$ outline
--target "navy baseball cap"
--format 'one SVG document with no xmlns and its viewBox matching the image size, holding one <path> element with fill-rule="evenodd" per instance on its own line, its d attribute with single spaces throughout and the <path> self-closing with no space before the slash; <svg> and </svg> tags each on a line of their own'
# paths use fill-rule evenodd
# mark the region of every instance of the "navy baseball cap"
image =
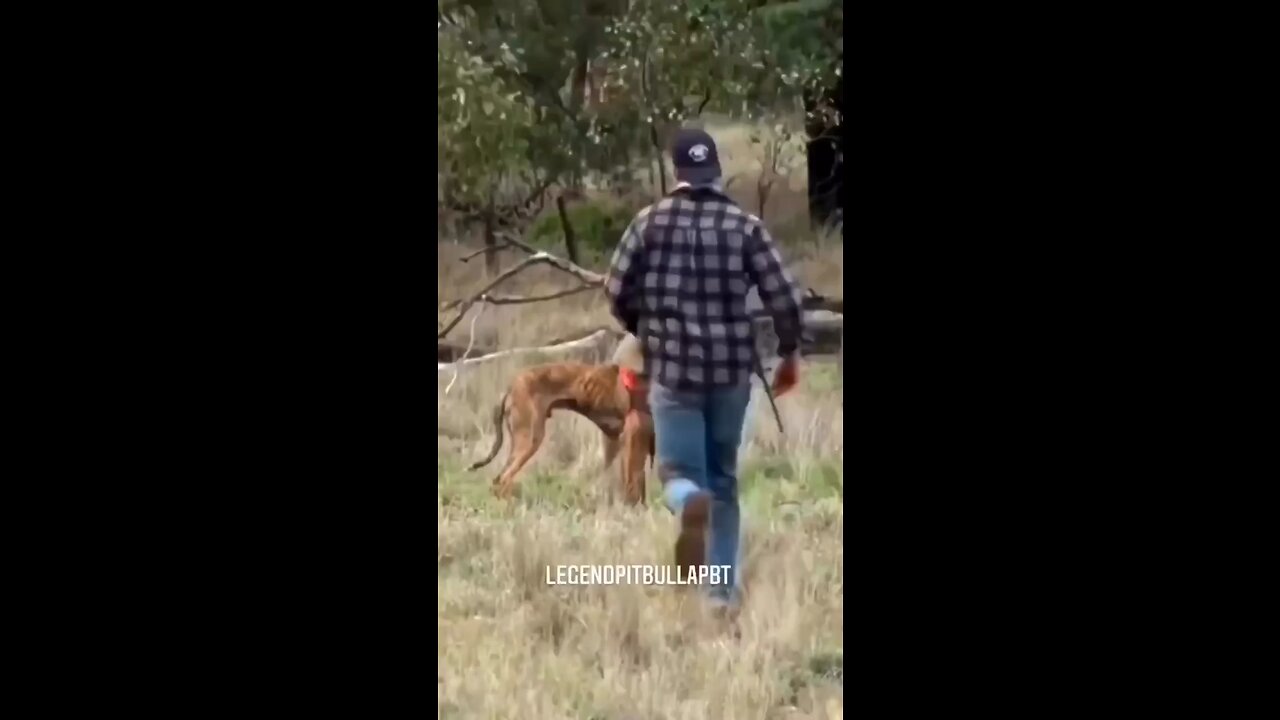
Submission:
<svg viewBox="0 0 1280 720">
<path fill-rule="evenodd" d="M 677 134 L 671 150 L 675 176 L 677 180 L 696 185 L 708 183 L 720 177 L 721 171 L 716 144 L 709 134 L 702 130 L 694 129 L 682 129 Z"/>
</svg>

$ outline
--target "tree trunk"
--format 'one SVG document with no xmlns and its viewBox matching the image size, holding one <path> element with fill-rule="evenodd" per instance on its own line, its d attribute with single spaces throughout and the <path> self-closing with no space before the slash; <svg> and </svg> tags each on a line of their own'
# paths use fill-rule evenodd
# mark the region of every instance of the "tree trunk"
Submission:
<svg viewBox="0 0 1280 720">
<path fill-rule="evenodd" d="M 569 109 L 576 118 L 583 104 L 587 92 L 588 49 L 583 42 L 580 47 L 575 50 L 576 57 L 571 77 L 571 95 L 569 105 Z"/>
<path fill-rule="evenodd" d="M 494 196 L 491 192 L 484 218 L 484 244 L 486 248 L 485 257 L 485 265 L 486 275 L 491 277 L 496 275 L 498 271 L 497 245 L 494 232 L 495 226 Z"/>
<path fill-rule="evenodd" d="M 835 87 L 818 93 L 810 91 L 805 93 L 805 109 L 811 114 L 806 123 L 806 130 L 809 137 L 807 152 L 809 205 L 811 225 L 815 228 L 822 227 L 832 220 L 841 203 L 843 132 L 841 124 L 830 125 L 817 117 L 815 112 L 824 104 L 839 108 L 841 104 L 842 78 Z"/>
<path fill-rule="evenodd" d="M 556 197 L 556 204 L 564 235 L 567 254 L 570 261 L 576 265 L 580 265 L 577 249 L 576 240 L 572 226 L 568 217 L 563 196 Z"/>
<path fill-rule="evenodd" d="M 657 156 L 661 195 L 664 196 L 667 194 L 667 180 L 665 160 L 656 127 L 652 122 L 649 127 L 650 135 L 650 140 Z"/>
</svg>

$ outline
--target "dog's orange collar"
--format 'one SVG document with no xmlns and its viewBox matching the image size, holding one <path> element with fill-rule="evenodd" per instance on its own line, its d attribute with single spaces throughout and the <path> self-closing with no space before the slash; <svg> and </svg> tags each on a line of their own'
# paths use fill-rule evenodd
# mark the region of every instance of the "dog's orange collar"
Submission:
<svg viewBox="0 0 1280 720">
<path fill-rule="evenodd" d="M 625 367 L 620 368 L 621 377 L 624 388 L 630 391 L 637 391 L 640 387 L 640 382 L 636 373 L 632 370 Z"/>
</svg>

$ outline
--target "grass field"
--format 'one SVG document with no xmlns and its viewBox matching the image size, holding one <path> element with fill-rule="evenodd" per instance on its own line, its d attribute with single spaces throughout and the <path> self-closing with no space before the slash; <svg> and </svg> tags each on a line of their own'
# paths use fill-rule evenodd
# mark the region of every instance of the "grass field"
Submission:
<svg viewBox="0 0 1280 720">
<path fill-rule="evenodd" d="M 756 406 L 740 472 L 745 597 L 736 637 L 711 620 L 689 589 L 666 586 L 567 586 L 546 584 L 547 566 L 590 564 L 669 564 L 677 521 L 662 504 L 656 476 L 649 472 L 648 507 L 632 508 L 609 503 L 606 483 L 617 480 L 617 471 L 602 473 L 600 431 L 576 415 L 558 413 L 549 421 L 546 443 L 523 473 L 518 498 L 501 502 L 491 495 L 489 483 L 505 461 L 507 445 L 489 466 L 470 473 L 465 467 L 486 454 L 493 440 L 492 410 L 517 367 L 502 362 L 462 370 L 446 396 L 452 373 L 441 372 L 438 379 L 438 716 L 448 718 L 569 718 L 622 720 L 660 718 L 840 718 L 843 713 L 843 388 L 834 363 L 810 362 L 803 366 L 800 388 L 778 401 L 788 433 L 779 436 L 766 402 Z M 612 324 L 594 292 L 536 305 L 487 308 L 476 325 L 477 344 L 506 347 L 539 344 L 577 329 Z M 842 253 L 839 245 L 793 244 L 785 250 L 805 284 L 839 296 Z M 480 262 L 457 263 L 467 249 L 446 244 L 440 248 L 441 299 L 457 297 L 482 283 Z M 566 287 L 562 277 L 538 268 L 504 293 Z M 471 329 L 470 315 L 450 337 L 465 345 Z"/>
</svg>

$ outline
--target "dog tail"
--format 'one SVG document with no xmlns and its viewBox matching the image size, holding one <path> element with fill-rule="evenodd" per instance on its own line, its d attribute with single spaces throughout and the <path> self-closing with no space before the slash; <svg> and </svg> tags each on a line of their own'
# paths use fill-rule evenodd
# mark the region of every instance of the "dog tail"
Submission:
<svg viewBox="0 0 1280 720">
<path fill-rule="evenodd" d="M 496 432 L 495 440 L 492 448 L 486 457 L 470 466 L 468 470 L 475 470 L 486 465 L 494 459 L 498 453 L 503 442 L 504 437 L 503 430 L 503 421 L 505 413 L 506 401 L 510 391 L 504 393 L 494 412 L 494 420 Z"/>
</svg>

